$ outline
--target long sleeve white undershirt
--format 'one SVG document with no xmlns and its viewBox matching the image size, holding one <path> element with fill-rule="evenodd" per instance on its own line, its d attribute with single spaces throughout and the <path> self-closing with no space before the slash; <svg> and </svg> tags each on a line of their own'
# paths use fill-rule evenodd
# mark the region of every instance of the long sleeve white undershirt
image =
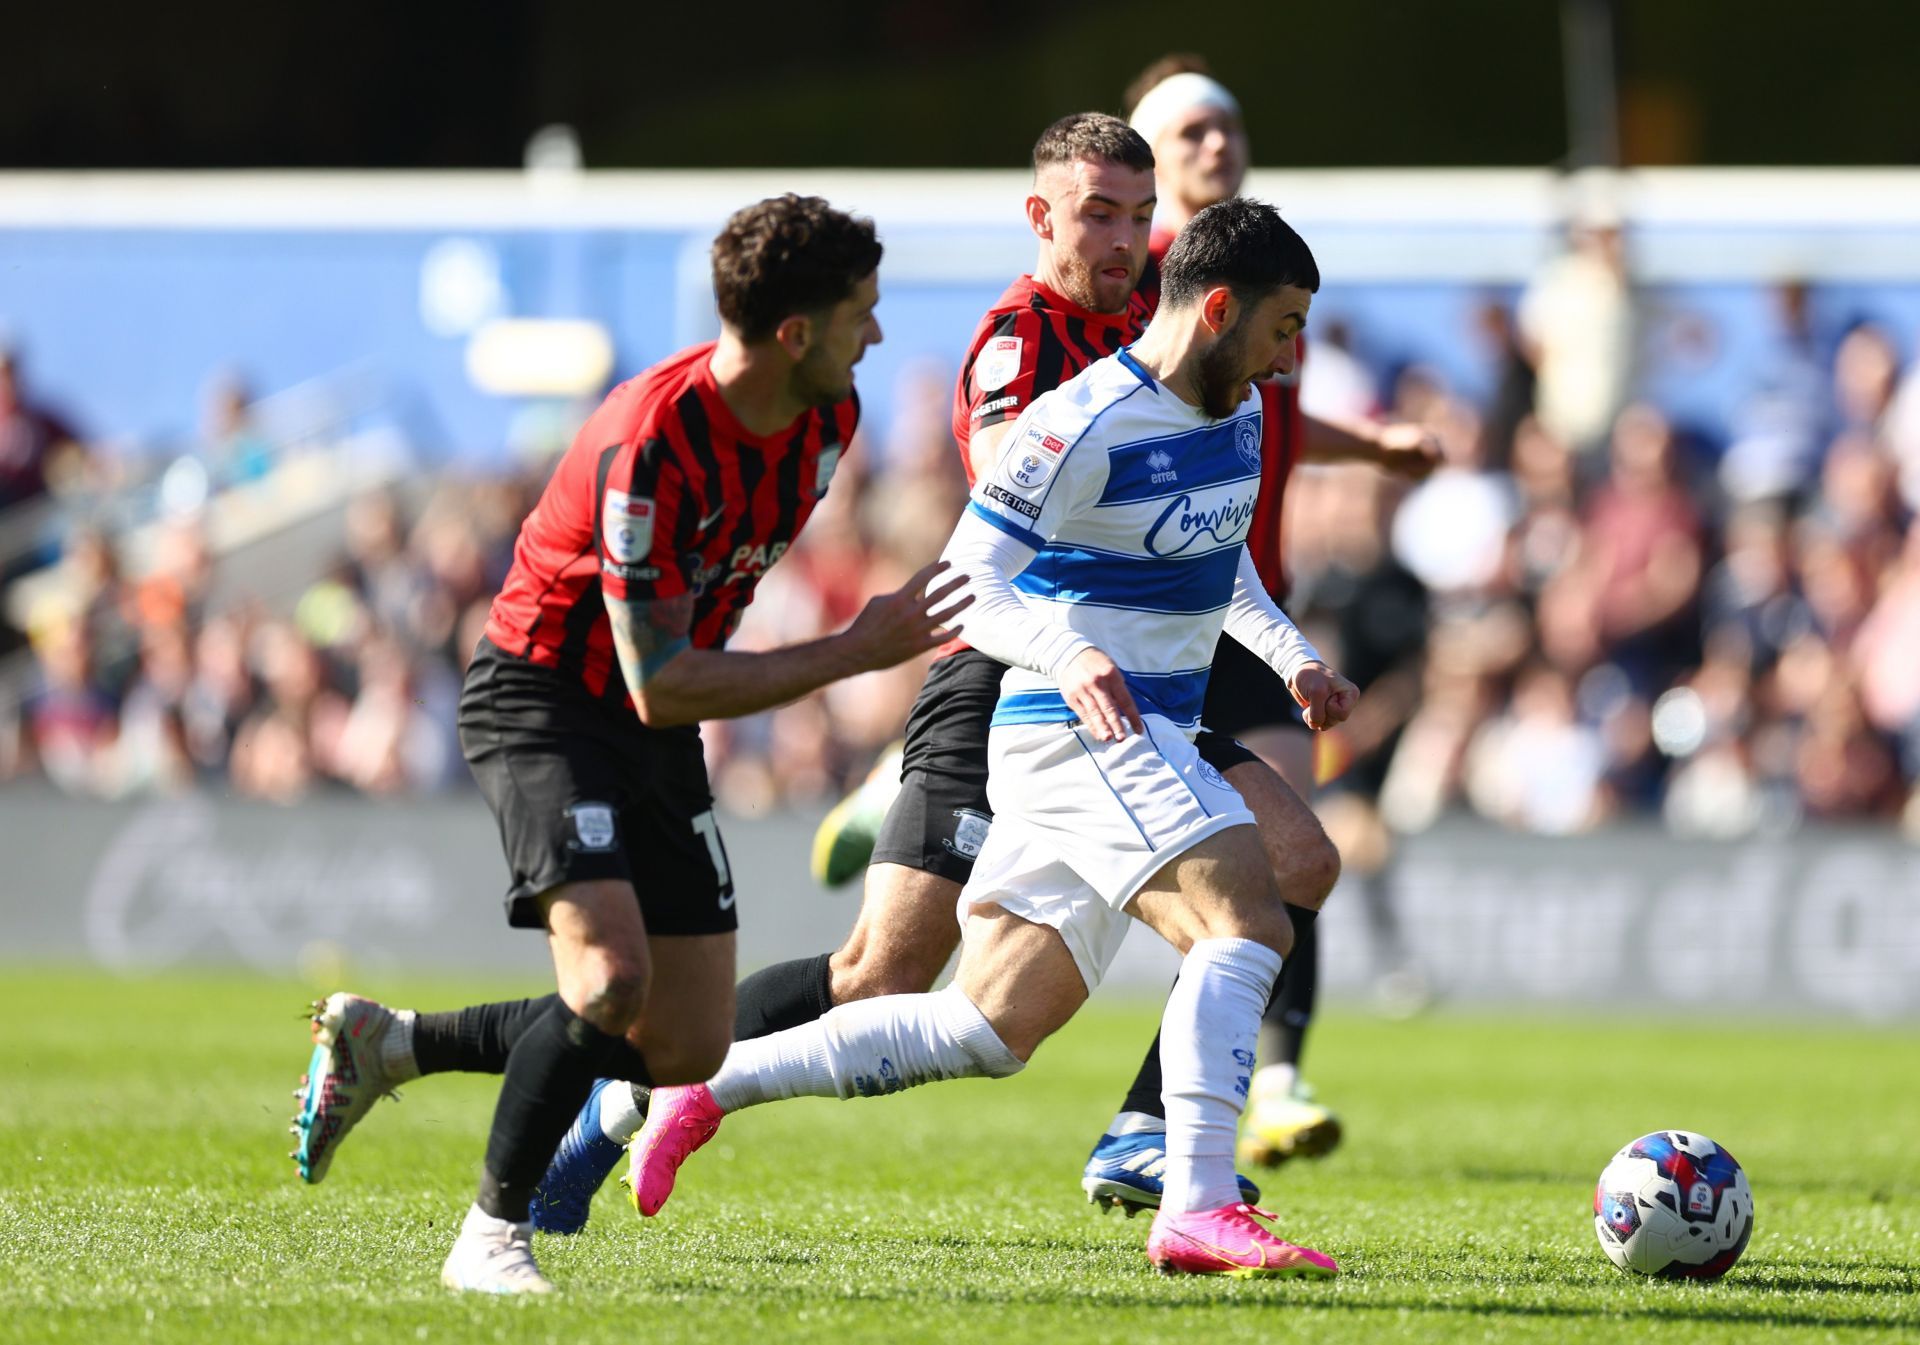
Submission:
<svg viewBox="0 0 1920 1345">
<path fill-rule="evenodd" d="M 1038 551 L 970 512 L 963 514 L 942 556 L 966 577 L 973 602 L 961 633 L 970 645 L 1002 663 L 1020 667 L 1055 680 L 1073 658 L 1094 645 L 1077 632 L 1052 623 L 1021 601 L 1010 580 L 1030 563 Z M 1243 547 L 1224 630 L 1263 660 L 1290 685 L 1294 675 L 1308 663 L 1322 661 L 1319 654 L 1275 604 L 1262 583 L 1252 556 Z"/>
<path fill-rule="evenodd" d="M 1240 556 L 1233 597 L 1225 623 L 1225 632 L 1264 661 L 1291 687 L 1294 676 L 1308 663 L 1325 662 L 1274 601 L 1263 584 L 1251 554 L 1243 546 Z"/>
<path fill-rule="evenodd" d="M 974 597 L 961 634 L 972 647 L 1005 664 L 1020 667 L 1058 681 L 1059 674 L 1072 659 L 1093 645 L 1073 630 L 1051 623 L 1021 601 L 1011 582 L 1036 556 L 1038 551 L 968 511 L 963 513 L 942 557 L 968 578 L 966 591 Z"/>
</svg>

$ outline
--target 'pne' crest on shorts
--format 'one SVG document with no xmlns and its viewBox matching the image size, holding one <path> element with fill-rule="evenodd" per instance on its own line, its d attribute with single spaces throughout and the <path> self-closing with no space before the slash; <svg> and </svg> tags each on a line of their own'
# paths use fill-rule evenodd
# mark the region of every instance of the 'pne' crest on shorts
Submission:
<svg viewBox="0 0 1920 1345">
<path fill-rule="evenodd" d="M 949 849 L 967 859 L 977 859 L 989 831 L 991 819 L 984 814 L 972 809 L 954 809 L 955 826 L 952 839 L 946 843 Z"/>
<path fill-rule="evenodd" d="M 607 852 L 616 848 L 617 840 L 614 811 L 611 805 L 603 803 L 578 803 L 569 807 L 565 812 L 573 823 L 575 835 L 568 843 L 571 849 L 589 852 Z"/>
</svg>

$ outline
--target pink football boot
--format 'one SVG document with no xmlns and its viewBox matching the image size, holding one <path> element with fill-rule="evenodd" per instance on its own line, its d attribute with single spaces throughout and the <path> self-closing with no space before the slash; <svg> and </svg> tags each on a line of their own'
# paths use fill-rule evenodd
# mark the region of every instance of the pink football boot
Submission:
<svg viewBox="0 0 1920 1345">
<path fill-rule="evenodd" d="M 1166 1274 L 1223 1274 L 1236 1277 L 1329 1278 L 1338 1273 L 1337 1263 L 1322 1253 L 1281 1240 L 1255 1219 L 1275 1219 L 1271 1212 L 1242 1203 L 1194 1213 L 1174 1213 L 1162 1207 L 1155 1218 L 1146 1249 L 1150 1262 Z"/>
<path fill-rule="evenodd" d="M 644 1126 L 630 1142 L 628 1184 L 633 1205 L 640 1214 L 650 1217 L 658 1213 L 672 1194 L 678 1169 L 687 1158 L 715 1135 L 726 1113 L 719 1108 L 705 1083 L 691 1086 L 656 1088 L 652 1093 Z"/>
</svg>

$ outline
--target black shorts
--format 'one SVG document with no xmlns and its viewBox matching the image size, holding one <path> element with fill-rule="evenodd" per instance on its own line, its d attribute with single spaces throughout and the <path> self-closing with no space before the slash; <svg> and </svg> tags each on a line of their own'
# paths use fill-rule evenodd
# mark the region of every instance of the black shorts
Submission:
<svg viewBox="0 0 1920 1345">
<path fill-rule="evenodd" d="M 1223 636 L 1217 646 L 1201 717 L 1208 728 L 1233 737 L 1266 728 L 1294 728 L 1307 733 L 1301 711 L 1282 678 L 1265 663 L 1236 640 Z"/>
<path fill-rule="evenodd" d="M 725 933 L 737 929 L 733 883 L 716 822 L 697 726 L 650 730 L 624 710 L 594 701 L 583 686 L 562 674 L 504 653 L 483 639 L 468 672 L 458 712 L 463 751 L 498 824 L 512 881 L 505 898 L 508 924 L 523 928 L 543 928 L 536 897 L 566 882 L 615 879 L 633 884 L 650 934 L 690 936 Z"/>
<path fill-rule="evenodd" d="M 907 721 L 900 790 L 882 823 L 870 862 L 898 864 L 962 884 L 966 883 L 993 816 L 987 798 L 987 739 L 1005 665 L 968 648 L 933 664 Z M 1201 756 L 1221 772 L 1257 758 L 1251 751 L 1222 733 L 1202 730 L 1195 741 Z"/>
</svg>

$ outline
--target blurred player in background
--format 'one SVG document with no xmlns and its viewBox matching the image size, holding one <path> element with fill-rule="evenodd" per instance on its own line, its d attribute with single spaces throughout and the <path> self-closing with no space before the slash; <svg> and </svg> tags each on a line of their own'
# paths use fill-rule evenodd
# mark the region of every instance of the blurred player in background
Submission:
<svg viewBox="0 0 1920 1345">
<path fill-rule="evenodd" d="M 678 1168 L 733 1109 L 792 1096 L 874 1096 L 937 1080 L 1014 1074 L 1098 985 L 1134 918 L 1154 928 L 1186 956 L 1159 1038 L 1165 1077 L 1163 1185 L 1147 1251 L 1156 1267 L 1178 1273 L 1322 1277 L 1336 1272 L 1331 1258 L 1274 1237 L 1242 1196 L 1233 1166 L 1235 1124 L 1247 1087 L 1259 1017 L 1292 940 L 1291 925 L 1252 811 L 1197 746 L 1209 661 L 1225 630 L 1264 659 L 1319 729 L 1346 718 L 1358 692 L 1326 666 L 1269 598 L 1244 544 L 1262 476 L 1259 375 L 1289 371 L 1319 274 L 1305 243 L 1266 204 L 1229 200 L 1195 217 L 1167 255 L 1165 303 L 1137 342 L 1031 402 L 995 467 L 983 466 L 947 552 L 979 598 L 967 635 L 983 654 L 1008 665 L 990 720 L 988 794 L 995 812 L 958 905 L 966 924 L 959 969 L 947 989 L 842 1004 L 817 1021 L 736 1046 L 711 1084 L 658 1090 L 634 1152 L 633 1193 L 642 1214 L 656 1214 L 670 1194 Z"/>
<path fill-rule="evenodd" d="M 301 1177 L 321 1181 L 339 1142 L 376 1099 L 411 1077 L 450 1070 L 504 1073 L 478 1193 L 441 1274 L 450 1289 L 508 1294 L 551 1291 L 531 1255 L 529 1202 L 561 1139 L 598 1077 L 634 1085 L 707 1079 L 721 1063 L 732 1034 L 736 899 L 705 773 L 698 723 L 781 705 L 839 678 L 894 665 L 948 639 L 943 623 L 966 605 L 929 565 L 897 592 L 874 599 L 843 634 L 755 654 L 723 650 L 767 568 L 787 549 L 824 493 L 859 417 L 852 368 L 882 334 L 874 317 L 881 250 L 871 224 L 792 194 L 736 212 L 713 244 L 713 276 L 723 330 L 717 341 L 685 350 L 615 389 L 581 429 L 526 522 L 465 684 L 459 719 L 463 749 L 498 823 L 512 879 L 506 905 L 510 925 L 546 929 L 559 993 L 438 1015 L 398 1011 L 343 993 L 315 1005 L 315 1048 L 294 1126 Z"/>
</svg>

